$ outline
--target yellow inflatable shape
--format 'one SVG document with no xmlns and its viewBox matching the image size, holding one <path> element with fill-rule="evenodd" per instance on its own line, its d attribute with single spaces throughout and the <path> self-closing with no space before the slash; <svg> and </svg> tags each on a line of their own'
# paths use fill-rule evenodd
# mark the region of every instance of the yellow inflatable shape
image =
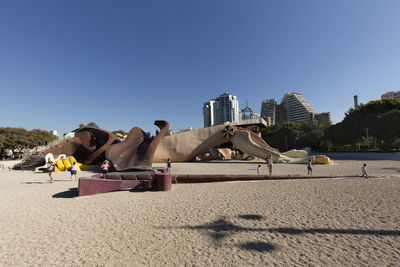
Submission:
<svg viewBox="0 0 400 267">
<path fill-rule="evenodd" d="M 69 156 L 68 159 L 71 165 L 74 163 L 72 162 L 74 162 L 78 163 L 76 159 L 72 156 Z"/>
<path fill-rule="evenodd" d="M 60 160 L 56 160 L 56 166 L 60 171 L 64 171 L 65 169 L 65 167 L 62 161 L 63 160 L 58 159 Z"/>
<path fill-rule="evenodd" d="M 55 173 L 61 172 L 60 171 L 56 165 L 55 167 Z"/>
<path fill-rule="evenodd" d="M 93 169 L 97 167 L 96 165 L 87 165 L 78 163 L 78 167 L 82 170 L 89 170 Z"/>
<path fill-rule="evenodd" d="M 330 164 L 331 162 L 330 158 L 324 155 L 315 155 L 315 164 Z"/>
<path fill-rule="evenodd" d="M 71 164 L 68 159 L 65 159 L 63 162 L 65 169 L 66 170 L 70 170 L 71 168 Z"/>
</svg>

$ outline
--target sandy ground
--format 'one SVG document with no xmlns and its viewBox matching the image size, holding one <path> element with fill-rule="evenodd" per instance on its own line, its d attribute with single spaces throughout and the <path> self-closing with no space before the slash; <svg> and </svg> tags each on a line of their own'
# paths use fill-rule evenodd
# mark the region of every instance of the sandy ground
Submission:
<svg viewBox="0 0 400 267">
<path fill-rule="evenodd" d="M 77 181 L 69 181 L 69 173 L 56 173 L 54 184 L 50 184 L 46 173 L 0 170 L 0 266 L 250 266 L 400 266 L 400 161 L 366 161 L 370 175 L 376 178 L 366 179 L 360 177 L 305 180 L 263 181 L 190 184 L 174 184 L 172 190 L 167 192 L 145 191 L 122 191 L 76 198 Z M 258 162 L 234 162 L 188 163 L 173 164 L 173 173 L 248 173 L 255 174 Z M 343 175 L 360 173 L 362 161 L 338 161 L 332 166 L 314 165 L 314 175 L 322 174 Z M 306 174 L 305 165 L 292 165 L 276 164 L 273 169 L 274 174 Z M 91 172 L 81 172 L 78 176 L 91 176 Z"/>
</svg>

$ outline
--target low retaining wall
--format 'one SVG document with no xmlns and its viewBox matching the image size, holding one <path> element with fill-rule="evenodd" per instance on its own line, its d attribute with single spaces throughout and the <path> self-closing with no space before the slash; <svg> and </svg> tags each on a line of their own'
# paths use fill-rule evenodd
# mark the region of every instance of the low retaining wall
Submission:
<svg viewBox="0 0 400 267">
<path fill-rule="evenodd" d="M 303 176 L 297 175 L 299 176 L 287 175 L 283 176 L 267 175 L 226 175 L 194 174 L 177 174 L 172 176 L 176 179 L 178 183 L 201 183 L 214 182 L 235 181 L 239 181 L 262 180 L 282 180 L 305 179 L 317 179 L 347 177 L 360 177 L 356 175 L 350 175 L 330 176 L 324 175 L 326 176 L 313 176 L 311 175 L 307 176 Z"/>
</svg>

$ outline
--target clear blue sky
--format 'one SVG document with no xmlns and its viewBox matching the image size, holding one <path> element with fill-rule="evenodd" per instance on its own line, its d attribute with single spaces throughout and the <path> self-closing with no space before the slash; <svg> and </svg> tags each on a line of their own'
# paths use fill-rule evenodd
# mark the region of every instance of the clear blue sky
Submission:
<svg viewBox="0 0 400 267">
<path fill-rule="evenodd" d="M 331 112 L 334 123 L 341 121 L 345 113 L 353 104 L 353 95 L 357 94 L 361 103 L 380 98 L 385 91 L 400 91 L 400 0 L 336 0 L 332 1 L 318 0 L 139 0 L 60 0 L 36 1 L 4 0 L 0 2 L 0 89 L 1 105 L 0 128 L 5 126 L 56 130 L 61 134 L 77 128 L 80 123 L 96 122 L 100 127 L 109 130 L 129 130 L 136 125 L 147 131 L 155 132 L 154 120 L 161 119 L 169 121 L 173 129 L 203 127 L 202 104 L 224 92 L 237 95 L 241 109 L 248 102 L 252 109 L 259 114 L 262 99 L 277 98 L 279 103 L 284 93 L 296 91 L 301 93 L 317 112 Z"/>
</svg>

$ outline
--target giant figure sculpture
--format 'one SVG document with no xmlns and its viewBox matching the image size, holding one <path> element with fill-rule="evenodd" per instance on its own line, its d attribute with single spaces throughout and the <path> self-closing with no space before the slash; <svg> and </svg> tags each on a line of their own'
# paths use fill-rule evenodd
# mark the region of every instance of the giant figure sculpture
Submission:
<svg viewBox="0 0 400 267">
<path fill-rule="evenodd" d="M 155 124 L 160 128 L 160 132 L 154 137 L 150 137 L 142 130 L 136 127 L 132 128 L 125 141 L 121 142 L 117 141 L 113 133 L 98 128 L 86 126 L 75 130 L 75 136 L 53 147 L 42 152 L 42 154 L 31 157 L 31 161 L 27 160 L 20 165 L 25 169 L 29 169 L 28 166 L 38 166 L 43 163 L 45 154 L 52 153 L 56 155 L 61 154 L 65 154 L 69 156 L 73 156 L 80 162 L 87 164 L 96 164 L 106 159 L 111 162 L 111 166 L 114 171 L 123 171 L 152 170 L 152 162 L 167 162 L 168 158 L 173 162 L 182 162 L 195 160 L 196 156 L 200 155 L 208 151 L 209 149 L 227 142 L 232 142 L 238 149 L 247 154 L 260 158 L 265 158 L 269 154 L 273 156 L 275 162 L 290 163 L 307 163 L 310 158 L 315 163 L 321 163 L 325 164 L 329 163 L 329 158 L 322 156 L 311 156 L 305 151 L 291 151 L 283 153 L 271 147 L 262 139 L 257 135 L 247 129 L 236 127 L 230 124 L 216 126 L 179 133 L 166 136 L 169 126 L 168 122 L 164 121 L 156 121 Z M 41 163 L 32 163 L 35 158 Z"/>
<path fill-rule="evenodd" d="M 299 150 L 286 153 L 281 153 L 276 149 L 269 146 L 264 140 L 254 133 L 246 129 L 237 127 L 228 123 L 227 125 L 220 125 L 184 132 L 163 137 L 157 148 L 152 162 L 166 162 L 168 158 L 174 162 L 181 162 L 194 160 L 198 156 L 208 151 L 209 149 L 227 142 L 231 142 L 241 151 L 252 156 L 265 159 L 268 154 L 272 155 L 275 162 L 288 163 L 307 163 L 309 159 L 316 163 L 329 163 L 329 159 L 324 156 L 317 157 L 308 155 L 307 151 Z"/>
</svg>

